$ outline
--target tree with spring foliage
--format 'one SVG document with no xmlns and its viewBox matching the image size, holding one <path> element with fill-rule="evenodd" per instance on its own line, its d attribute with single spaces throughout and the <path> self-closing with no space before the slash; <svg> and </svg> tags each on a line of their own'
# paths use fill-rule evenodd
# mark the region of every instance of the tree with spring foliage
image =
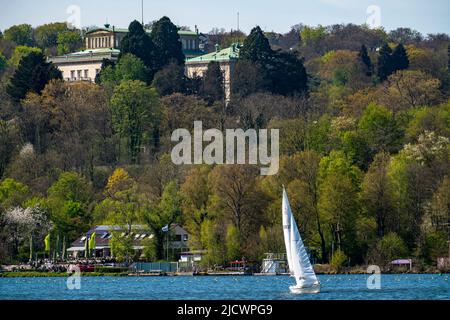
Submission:
<svg viewBox="0 0 450 320">
<path fill-rule="evenodd" d="M 165 256 L 164 251 L 164 241 L 170 234 L 170 226 L 177 222 L 182 213 L 182 197 L 179 191 L 176 181 L 171 181 L 166 185 L 161 199 L 148 203 L 143 209 L 141 218 L 144 222 L 151 230 L 155 237 L 156 245 L 156 251 L 158 259 L 164 259 Z M 163 230 L 165 226 L 169 226 L 169 231 L 165 232 Z"/>
<path fill-rule="evenodd" d="M 112 109 L 112 120 L 114 129 L 125 142 L 127 150 L 127 154 L 132 163 L 138 163 L 141 151 L 141 147 L 144 143 L 145 139 L 145 135 L 151 132 L 159 115 L 159 100 L 155 90 L 151 88 L 147 87 L 145 83 L 137 80 L 122 81 L 115 89 L 111 99 Z"/>
<path fill-rule="evenodd" d="M 126 36 L 122 39 L 121 44 L 121 54 L 118 60 L 124 55 L 128 53 L 132 54 L 143 61 L 148 70 L 148 75 L 147 82 L 150 83 L 153 78 L 154 74 L 157 70 L 155 64 L 156 54 L 156 50 L 155 45 L 150 36 L 146 32 L 143 27 L 139 22 L 135 20 L 129 26 L 129 31 Z"/>
</svg>

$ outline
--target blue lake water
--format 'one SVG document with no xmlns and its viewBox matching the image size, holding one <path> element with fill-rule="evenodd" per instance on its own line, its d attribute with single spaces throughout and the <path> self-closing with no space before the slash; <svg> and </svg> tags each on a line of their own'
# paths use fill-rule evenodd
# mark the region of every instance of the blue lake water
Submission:
<svg viewBox="0 0 450 320">
<path fill-rule="evenodd" d="M 368 290 L 367 285 L 367 275 L 323 275 L 319 276 L 322 286 L 322 293 L 314 295 L 291 295 L 288 287 L 293 284 L 293 279 L 286 276 L 267 276 L 216 277 L 212 276 L 202 277 L 87 277 L 81 278 L 81 288 L 77 290 L 69 290 L 67 286 L 67 278 L 0 278 L 0 300 L 149 300 L 285 300 L 297 299 L 342 300 L 450 300 L 450 275 L 412 275 L 381 275 L 381 290 Z"/>
</svg>

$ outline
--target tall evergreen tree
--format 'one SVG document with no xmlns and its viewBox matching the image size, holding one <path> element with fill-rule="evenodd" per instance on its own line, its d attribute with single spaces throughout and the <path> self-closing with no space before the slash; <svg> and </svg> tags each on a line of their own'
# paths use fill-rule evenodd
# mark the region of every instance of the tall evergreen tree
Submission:
<svg viewBox="0 0 450 320">
<path fill-rule="evenodd" d="M 272 56 L 273 52 L 271 48 L 268 40 L 259 26 L 257 26 L 251 30 L 251 32 L 244 42 L 243 46 L 240 50 L 240 58 L 245 60 L 249 60 L 253 62 L 263 63 Z"/>
<path fill-rule="evenodd" d="M 178 28 L 174 25 L 168 17 L 163 17 L 153 24 L 152 28 L 151 37 L 154 44 L 156 48 L 156 69 L 160 70 L 167 65 L 172 62 L 174 62 L 180 65 L 184 64 L 185 58 L 182 50 L 182 46 L 178 32 Z"/>
<path fill-rule="evenodd" d="M 394 73 L 397 71 L 408 69 L 409 65 L 409 60 L 405 47 L 401 44 L 399 44 L 394 50 L 392 54 L 392 73 Z"/>
<path fill-rule="evenodd" d="M 62 79 L 62 73 L 51 63 L 46 62 L 46 60 L 43 54 L 39 52 L 32 52 L 22 59 L 7 88 L 7 92 L 15 101 L 19 101 L 25 98 L 28 92 L 32 92 L 40 94 L 48 82 L 53 79 Z"/>
<path fill-rule="evenodd" d="M 208 68 L 204 76 L 203 81 L 201 93 L 202 97 L 210 104 L 214 103 L 215 101 L 219 101 L 223 100 L 224 96 L 224 80 L 222 71 L 219 63 L 215 61 L 211 61 L 208 65 Z"/>
<path fill-rule="evenodd" d="M 392 67 L 392 50 L 386 42 L 381 48 L 379 52 L 378 64 L 377 69 L 377 75 L 381 81 L 385 81 L 392 73 L 393 68 Z"/>
<path fill-rule="evenodd" d="M 298 58 L 295 54 L 283 52 L 275 52 L 271 48 L 268 40 L 259 26 L 253 28 L 250 34 L 245 41 L 243 46 L 240 51 L 240 57 L 243 61 L 247 60 L 260 66 L 264 78 L 269 90 L 276 94 L 287 95 L 297 93 L 303 93 L 307 91 L 307 75 L 302 60 Z"/>
<path fill-rule="evenodd" d="M 373 66 L 370 58 L 368 54 L 367 47 L 364 45 L 363 44 L 359 52 L 358 56 L 361 62 L 365 65 L 366 69 L 366 75 L 370 77 L 371 75 L 372 77 L 373 67 Z"/>
<path fill-rule="evenodd" d="M 152 81 L 155 71 L 155 55 L 156 48 L 151 38 L 145 31 L 143 27 L 139 22 L 135 20 L 129 26 L 129 33 L 125 36 L 121 42 L 121 54 L 119 60 L 124 54 L 130 53 L 142 60 L 147 68 L 148 74 L 148 83 Z"/>
<path fill-rule="evenodd" d="M 286 95 L 299 94 L 307 93 L 307 75 L 306 70 L 303 64 L 303 60 L 298 58 L 295 54 L 288 52 L 283 52 L 275 52 L 268 63 L 269 69 L 268 73 L 271 85 L 271 91 L 276 94 Z"/>
</svg>

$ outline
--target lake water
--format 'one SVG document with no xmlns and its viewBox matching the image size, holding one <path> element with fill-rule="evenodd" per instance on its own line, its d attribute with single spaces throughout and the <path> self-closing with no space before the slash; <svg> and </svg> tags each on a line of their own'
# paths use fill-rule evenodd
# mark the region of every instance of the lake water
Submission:
<svg viewBox="0 0 450 320">
<path fill-rule="evenodd" d="M 291 295 L 288 287 L 293 284 L 293 279 L 287 276 L 265 276 L 217 277 L 211 276 L 199 277 L 81 277 L 80 290 L 69 290 L 67 286 L 67 278 L 60 277 L 50 278 L 0 278 L 0 300 L 149 300 L 281 300 L 300 299 L 347 300 L 400 300 L 404 299 L 413 300 L 450 300 L 450 275 L 413 275 L 381 275 L 381 290 L 368 290 L 367 285 L 367 275 L 323 275 L 319 276 L 322 286 L 322 293 L 315 295 Z"/>
</svg>

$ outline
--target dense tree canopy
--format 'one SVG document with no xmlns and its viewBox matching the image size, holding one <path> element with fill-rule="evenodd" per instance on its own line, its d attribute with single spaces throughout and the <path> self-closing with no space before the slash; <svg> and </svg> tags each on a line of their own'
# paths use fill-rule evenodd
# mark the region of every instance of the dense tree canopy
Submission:
<svg viewBox="0 0 450 320">
<path fill-rule="evenodd" d="M 165 17 L 152 24 L 151 34 L 137 21 L 131 22 L 118 62 L 105 60 L 95 83 L 60 81 L 61 73 L 46 61 L 45 55 L 78 50 L 82 45 L 76 30 L 66 30 L 63 24 L 55 23 L 32 28 L 23 24 L 6 29 L 0 45 L 0 259 L 9 263 L 27 261 L 34 251 L 42 257 L 44 235 L 51 233 L 53 250 L 65 239 L 66 243 L 98 224 L 121 225 L 126 235 L 114 233 L 111 240 L 116 261 L 179 259 L 163 246 L 174 234 L 161 232 L 163 227 L 177 224 L 189 231 L 189 249 L 205 252 L 201 267 L 228 266 L 230 261 L 245 258 L 258 264 L 266 252 L 284 252 L 280 210 L 282 185 L 287 188 L 294 214 L 311 257 L 329 271 L 341 271 L 350 266 L 373 264 L 388 268 L 392 258 L 414 258 L 417 271 L 436 266 L 436 259 L 448 251 L 449 146 L 450 132 L 448 53 L 450 38 L 444 34 L 423 35 L 403 27 L 389 32 L 351 24 L 313 27 L 298 24 L 285 34 L 267 33 L 256 26 L 248 37 L 241 32 L 213 30 L 206 50 L 212 51 L 216 42 L 225 48 L 239 40 L 240 57 L 231 70 L 231 101 L 225 101 L 223 65 L 212 62 L 203 77 L 186 78 L 177 27 Z M 173 130 L 183 128 L 192 133 L 193 122 L 201 120 L 204 128 L 231 129 L 280 129 L 280 161 L 278 175 L 262 177 L 257 165 L 175 165 L 171 158 Z M 144 243 L 143 255 L 135 256 L 132 247 L 133 226 L 139 224 L 155 236 Z M 38 232 L 35 221 L 45 226 Z"/>
</svg>

